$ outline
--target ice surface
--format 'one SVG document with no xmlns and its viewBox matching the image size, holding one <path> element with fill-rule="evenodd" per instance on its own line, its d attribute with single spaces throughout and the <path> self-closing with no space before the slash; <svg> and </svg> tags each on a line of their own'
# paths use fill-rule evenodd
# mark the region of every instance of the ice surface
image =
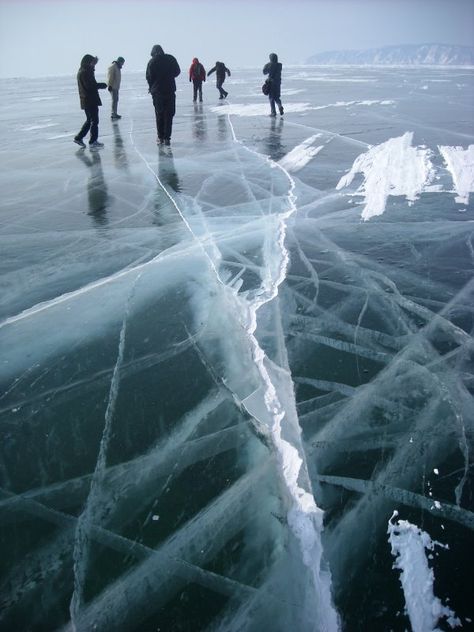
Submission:
<svg viewBox="0 0 474 632">
<path fill-rule="evenodd" d="M 472 153 L 474 134 L 474 79 L 472 69 L 284 68 L 282 96 L 286 116 L 273 119 L 261 91 L 261 70 L 235 70 L 228 82 L 229 99 L 222 103 L 212 82 L 204 85 L 204 104 L 195 105 L 185 76 L 179 83 L 171 151 L 157 148 L 152 105 L 142 73 L 124 72 L 120 122 L 110 122 L 108 93 L 100 114 L 101 153 L 76 148 L 71 139 L 83 123 L 73 77 L 1 82 L 2 162 L 0 337 L 2 452 L 0 630 L 169 630 L 254 631 L 405 630 L 414 625 L 409 614 L 414 592 L 402 588 L 387 539 L 387 524 L 396 509 L 401 521 L 391 524 L 392 542 L 406 577 L 426 566 L 426 554 L 404 555 L 426 536 L 446 544 L 432 565 L 436 598 L 468 627 L 472 617 L 472 508 L 474 236 Z"/>
</svg>

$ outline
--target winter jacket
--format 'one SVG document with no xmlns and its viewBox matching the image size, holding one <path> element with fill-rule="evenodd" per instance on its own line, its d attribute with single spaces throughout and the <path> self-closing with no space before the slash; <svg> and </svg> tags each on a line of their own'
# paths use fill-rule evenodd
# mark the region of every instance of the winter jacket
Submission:
<svg viewBox="0 0 474 632">
<path fill-rule="evenodd" d="M 176 90 L 176 85 L 175 78 L 181 73 L 178 61 L 171 55 L 165 54 L 159 46 L 154 46 L 152 57 L 148 63 L 146 73 L 146 78 L 149 88 L 151 94 L 158 95 L 173 94 Z M 154 52 L 156 48 L 160 51 Z"/>
<path fill-rule="evenodd" d="M 198 58 L 194 58 L 192 64 L 189 69 L 189 81 L 206 81 L 206 72 L 203 66 L 199 61 Z"/>
<path fill-rule="evenodd" d="M 263 70 L 263 74 L 268 74 L 270 83 L 276 86 L 280 86 L 281 82 L 282 64 L 278 62 L 278 58 L 276 54 L 272 53 L 270 56 L 270 61 L 264 66 Z"/>
<path fill-rule="evenodd" d="M 95 78 L 94 69 L 90 64 L 95 58 L 91 55 L 85 55 L 81 61 L 81 65 L 77 75 L 78 88 L 79 92 L 81 109 L 84 109 L 88 107 L 98 106 L 103 105 L 99 96 L 98 89 L 103 89 L 107 88 L 107 84 L 103 83 L 98 83 Z"/>
<path fill-rule="evenodd" d="M 119 90 L 121 82 L 121 70 L 119 66 L 115 60 L 108 69 L 107 83 L 109 88 L 113 90 Z"/>
<path fill-rule="evenodd" d="M 227 68 L 223 62 L 216 62 L 215 66 L 210 70 L 209 70 L 207 74 L 208 76 L 214 72 L 216 73 L 216 76 L 217 80 L 225 80 L 225 75 L 231 76 L 231 71 Z"/>
</svg>

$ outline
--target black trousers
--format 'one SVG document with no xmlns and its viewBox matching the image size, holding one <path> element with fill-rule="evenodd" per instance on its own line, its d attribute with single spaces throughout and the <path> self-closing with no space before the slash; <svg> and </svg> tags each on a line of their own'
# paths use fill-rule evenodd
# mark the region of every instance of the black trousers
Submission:
<svg viewBox="0 0 474 632">
<path fill-rule="evenodd" d="M 89 106 L 84 109 L 86 116 L 86 121 L 77 135 L 76 138 L 82 140 L 90 130 L 90 144 L 96 141 L 98 137 L 99 109 L 99 105 L 94 106 Z"/>
<path fill-rule="evenodd" d="M 193 80 L 193 101 L 196 101 L 199 94 L 199 100 L 202 101 L 202 80 Z"/>
<path fill-rule="evenodd" d="M 281 97 L 281 89 L 280 84 L 275 84 L 277 85 L 272 84 L 269 95 L 269 99 L 271 110 L 271 114 L 275 114 L 276 112 L 275 104 L 279 106 L 280 113 L 282 108 Z"/>
<path fill-rule="evenodd" d="M 224 97 L 228 94 L 222 87 L 225 80 L 225 76 L 224 78 L 220 78 L 220 77 L 216 79 L 216 86 L 219 91 L 220 95 L 220 97 Z"/>
<path fill-rule="evenodd" d="M 167 94 L 152 94 L 155 113 L 158 139 L 162 140 L 170 140 L 172 131 L 172 124 L 175 113 L 175 103 L 176 101 L 175 92 Z"/>
</svg>

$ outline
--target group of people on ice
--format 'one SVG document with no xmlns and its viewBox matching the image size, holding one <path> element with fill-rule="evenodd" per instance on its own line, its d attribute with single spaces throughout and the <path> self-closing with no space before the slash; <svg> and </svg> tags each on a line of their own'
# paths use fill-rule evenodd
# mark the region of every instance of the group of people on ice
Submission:
<svg viewBox="0 0 474 632">
<path fill-rule="evenodd" d="M 122 117 L 117 112 L 121 79 L 121 70 L 126 60 L 121 56 L 114 60 L 108 70 L 106 83 L 97 82 L 94 74 L 98 58 L 87 53 L 82 59 L 77 77 L 81 108 L 85 112 L 86 120 L 78 134 L 74 138 L 74 142 L 82 147 L 86 147 L 83 139 L 90 132 L 89 148 L 94 149 L 101 149 L 104 145 L 98 141 L 99 108 L 102 104 L 99 94 L 99 89 L 108 89 L 112 97 L 111 120 L 117 120 Z M 146 68 L 146 78 L 154 106 L 157 131 L 157 144 L 170 145 L 173 119 L 176 109 L 176 77 L 180 75 L 181 70 L 175 57 L 165 53 L 160 45 L 154 45 L 151 51 L 151 57 Z M 207 73 L 201 62 L 195 57 L 189 69 L 189 80 L 193 85 L 193 102 L 202 102 L 202 85 L 211 74 L 216 73 L 216 87 L 219 92 L 219 99 L 227 99 L 228 93 L 223 87 L 226 77 L 232 74 L 223 62 L 218 61 Z M 276 105 L 281 116 L 284 112 L 280 97 L 282 65 L 275 53 L 270 53 L 268 62 L 263 69 L 263 74 L 267 75 L 266 85 L 270 106 L 270 116 L 276 116 Z"/>
</svg>

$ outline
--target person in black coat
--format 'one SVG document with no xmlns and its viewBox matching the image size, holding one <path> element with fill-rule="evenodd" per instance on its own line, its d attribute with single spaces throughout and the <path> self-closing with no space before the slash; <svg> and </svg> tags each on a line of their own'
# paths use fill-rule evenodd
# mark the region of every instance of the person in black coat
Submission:
<svg viewBox="0 0 474 632">
<path fill-rule="evenodd" d="M 278 105 L 280 115 L 284 115 L 284 110 L 281 101 L 281 82 L 282 64 L 278 60 L 278 55 L 272 52 L 269 56 L 270 61 L 263 67 L 263 74 L 268 75 L 269 92 L 268 97 L 270 102 L 271 112 L 270 116 L 276 116 L 276 111 L 275 104 Z"/>
<path fill-rule="evenodd" d="M 82 147 L 86 147 L 83 139 L 90 130 L 90 136 L 89 145 L 91 149 L 103 148 L 103 144 L 98 142 L 99 106 L 102 105 L 98 90 L 107 88 L 107 83 L 97 83 L 94 73 L 98 58 L 87 53 L 82 59 L 79 70 L 77 74 L 77 80 L 81 107 L 85 112 L 86 116 L 86 120 L 80 131 L 74 138 L 74 142 Z"/>
<path fill-rule="evenodd" d="M 165 54 L 161 46 L 157 45 L 152 47 L 151 58 L 147 66 L 146 77 L 153 100 L 154 105 L 158 138 L 157 142 L 161 144 L 170 145 L 173 118 L 175 114 L 176 93 L 176 84 L 175 79 L 180 73 L 180 68 L 176 59 L 171 55 Z"/>
<path fill-rule="evenodd" d="M 231 76 L 231 72 L 225 65 L 223 62 L 217 61 L 214 67 L 207 72 L 208 78 L 214 71 L 216 74 L 216 87 L 219 91 L 220 95 L 220 99 L 227 98 L 228 94 L 222 87 L 225 80 L 226 76 Z"/>
</svg>

